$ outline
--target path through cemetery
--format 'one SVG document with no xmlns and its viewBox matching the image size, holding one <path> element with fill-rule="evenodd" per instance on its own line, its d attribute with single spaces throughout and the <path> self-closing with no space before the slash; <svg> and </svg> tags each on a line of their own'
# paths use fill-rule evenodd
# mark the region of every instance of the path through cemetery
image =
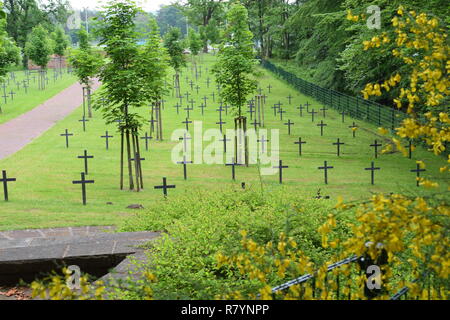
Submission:
<svg viewBox="0 0 450 320">
<path fill-rule="evenodd" d="M 6 158 L 20 150 L 36 138 L 52 127 L 57 122 L 63 119 L 82 104 L 83 97 L 82 94 L 82 88 L 80 84 L 76 83 L 58 94 L 39 106 L 28 112 L 10 121 L 0 125 L 0 159 Z M 100 86 L 96 80 L 93 85 L 94 90 Z"/>
</svg>

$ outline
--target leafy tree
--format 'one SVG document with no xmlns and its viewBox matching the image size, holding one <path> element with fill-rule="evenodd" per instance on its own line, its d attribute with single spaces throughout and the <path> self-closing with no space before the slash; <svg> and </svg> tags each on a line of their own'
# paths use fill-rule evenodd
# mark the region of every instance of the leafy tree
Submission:
<svg viewBox="0 0 450 320">
<path fill-rule="evenodd" d="M 91 49 L 89 41 L 89 36 L 85 29 L 83 28 L 78 31 L 79 47 L 82 50 L 87 51 Z"/>
<path fill-rule="evenodd" d="M 194 56 L 197 56 L 199 53 L 202 47 L 202 42 L 199 35 L 195 30 L 191 29 L 190 28 L 189 35 L 189 48 L 191 52 Z"/>
<path fill-rule="evenodd" d="M 196 58 L 198 55 L 202 47 L 203 43 L 201 39 L 200 40 L 200 36 L 195 30 L 191 29 L 189 30 L 188 45 L 188 46 L 191 52 L 193 71 L 195 70 L 195 75 L 197 76 L 198 75 L 197 68 L 197 63 Z"/>
<path fill-rule="evenodd" d="M 86 88 L 82 91 L 87 90 L 87 98 L 88 114 L 89 118 L 92 118 L 91 98 L 91 90 L 92 86 L 91 79 L 96 76 L 99 72 L 103 64 L 103 60 L 102 56 L 98 53 L 94 52 L 90 46 L 87 39 L 87 35 L 86 30 L 82 29 L 79 31 L 80 47 L 78 50 L 72 50 L 69 57 L 69 64 L 73 67 L 75 75 L 78 77 L 79 81 Z M 83 93 L 83 106 L 85 106 L 85 96 Z M 85 110 L 84 113 L 85 116 Z"/>
<path fill-rule="evenodd" d="M 176 28 L 171 28 L 165 36 L 164 41 L 164 45 L 167 49 L 168 53 L 170 57 L 170 64 L 174 69 L 176 74 L 175 75 L 174 87 L 176 88 L 176 96 L 179 97 L 181 92 L 180 82 L 179 79 L 179 75 L 181 68 L 186 66 L 186 60 L 184 54 L 184 48 L 182 42 L 180 29 Z"/>
<path fill-rule="evenodd" d="M 8 67 L 19 62 L 20 56 L 20 49 L 17 47 L 12 39 L 8 38 L 7 34 L 5 30 L 6 20 L 6 15 L 4 11 L 1 2 L 0 5 L 0 81 L 3 82 L 8 71 Z M 0 106 L 0 113 L 2 113 L 2 110 Z"/>
<path fill-rule="evenodd" d="M 181 2 L 180 7 L 183 8 L 184 14 L 188 16 L 191 23 L 192 24 L 206 28 L 214 18 L 219 16 L 223 11 L 223 0 L 189 0 Z M 205 41 L 203 50 L 206 54 L 208 51 L 207 41 Z M 206 37 L 209 34 L 205 32 Z"/>
<path fill-rule="evenodd" d="M 48 33 L 43 27 L 39 25 L 33 29 L 28 42 L 27 43 L 25 51 L 32 61 L 41 68 L 39 74 L 40 72 L 39 82 L 39 86 L 42 90 L 45 89 L 45 75 L 47 66 L 50 60 L 50 56 L 53 51 L 49 37 Z"/>
<path fill-rule="evenodd" d="M 150 18 L 148 28 L 150 31 L 147 36 L 147 41 L 145 45 L 141 50 L 140 76 L 146 84 L 147 91 L 145 92 L 147 101 L 151 102 L 156 107 L 151 110 L 151 119 L 154 120 L 155 116 L 157 122 L 156 135 L 158 140 L 163 140 L 162 122 L 161 101 L 166 91 L 165 80 L 168 72 L 169 64 L 169 57 L 167 52 L 161 42 L 160 31 L 157 23 L 154 18 Z M 152 123 L 152 133 L 154 129 L 153 122 Z"/>
<path fill-rule="evenodd" d="M 161 80 L 156 81 L 158 72 L 163 72 L 150 67 L 158 62 L 154 61 L 155 55 L 151 58 L 149 50 L 156 48 L 154 44 L 143 47 L 138 45 L 139 36 L 136 32 L 135 18 L 140 11 L 132 0 L 123 0 L 121 1 L 110 1 L 104 8 L 99 17 L 98 30 L 100 37 L 100 45 L 104 46 L 106 54 L 106 62 L 100 72 L 100 76 L 103 86 L 95 102 L 94 108 L 101 110 L 108 124 L 115 124 L 119 120 L 119 129 L 121 133 L 121 162 L 120 189 L 124 188 L 124 155 L 126 151 L 127 159 L 129 183 L 129 189 L 139 191 L 143 184 L 140 163 L 139 131 L 145 121 L 134 109 L 147 106 L 150 98 L 158 95 Z M 137 161 L 130 160 L 137 156 Z M 136 186 L 133 180 L 136 176 Z"/>
<path fill-rule="evenodd" d="M 254 79 L 257 62 L 253 48 L 253 35 L 249 29 L 248 24 L 248 13 L 245 7 L 238 3 L 234 3 L 230 9 L 227 16 L 228 22 L 228 27 L 225 32 L 224 37 L 224 41 L 220 48 L 217 61 L 213 69 L 216 76 L 216 81 L 221 87 L 220 95 L 224 103 L 230 105 L 238 117 L 235 119 L 236 129 L 246 130 L 246 117 L 242 116 L 242 107 L 246 104 L 248 96 L 256 90 L 258 82 Z M 246 144 L 245 149 L 246 154 L 245 161 L 248 165 L 248 160 L 247 139 L 245 139 Z M 234 159 L 239 159 L 238 154 L 236 154 Z"/>
<path fill-rule="evenodd" d="M 174 5 L 163 5 L 158 11 L 156 15 L 156 19 L 160 28 L 161 37 L 163 36 L 169 31 L 171 27 L 175 27 L 180 29 L 182 34 L 185 35 L 187 34 L 187 25 L 185 17 L 183 15 L 181 10 Z"/>
<path fill-rule="evenodd" d="M 64 32 L 65 31 L 61 28 L 57 28 L 55 32 L 54 41 L 54 52 L 59 58 L 59 68 L 61 74 L 62 72 L 62 58 L 65 54 L 69 43 L 67 37 Z"/>
</svg>

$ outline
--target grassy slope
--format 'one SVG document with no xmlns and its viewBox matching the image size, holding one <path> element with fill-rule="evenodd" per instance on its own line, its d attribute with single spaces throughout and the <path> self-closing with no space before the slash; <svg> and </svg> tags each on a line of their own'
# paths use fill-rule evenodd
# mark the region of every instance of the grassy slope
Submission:
<svg viewBox="0 0 450 320">
<path fill-rule="evenodd" d="M 6 105 L 4 102 L 4 98 L 0 96 L 0 104 L 3 113 L 0 113 L 0 124 L 4 123 L 18 116 L 31 110 L 49 99 L 76 82 L 76 77 L 65 72 L 61 78 L 59 78 L 55 81 L 53 77 L 53 71 L 49 71 L 48 76 L 49 80 L 46 90 L 39 90 L 37 87 L 37 80 L 35 81 L 31 75 L 30 80 L 30 86 L 26 92 L 21 83 L 19 90 L 14 81 L 10 79 L 10 84 L 7 88 L 7 94 L 12 90 L 16 93 L 12 102 L 9 94 Z M 21 82 L 26 78 L 24 71 L 16 71 L 15 76 L 16 82 Z M 3 96 L 3 88 L 0 86 L 0 95 Z"/>
<path fill-rule="evenodd" d="M 119 190 L 119 137 L 114 127 L 107 128 L 98 113 L 88 124 L 88 131 L 84 134 L 80 123 L 81 109 L 79 109 L 24 149 L 7 159 L 0 161 L 0 169 L 6 169 L 11 177 L 17 177 L 18 181 L 10 185 L 10 203 L 0 202 L 0 230 L 11 229 L 64 226 L 117 224 L 134 212 L 126 209 L 129 204 L 141 204 L 146 207 L 157 206 L 162 201 L 162 191 L 152 189 L 156 185 L 160 185 L 163 177 L 167 177 L 170 184 L 177 184 L 177 189 L 169 191 L 169 198 L 198 189 L 219 190 L 234 188 L 245 181 L 250 188 L 260 188 L 260 184 L 257 167 L 237 168 L 237 182 L 231 181 L 231 169 L 222 165 L 190 165 L 188 170 L 189 180 L 185 182 L 183 178 L 182 167 L 171 162 L 171 150 L 178 142 L 169 141 L 173 130 L 183 128 L 184 111 L 177 115 L 174 106 L 176 100 L 169 95 L 163 115 L 165 142 L 152 142 L 150 152 L 141 151 L 144 158 L 143 166 L 146 189 L 140 193 Z M 357 131 L 357 138 L 353 139 L 349 126 L 353 120 L 349 118 L 342 124 L 339 115 L 331 109 L 324 121 L 328 124 L 324 136 L 320 138 L 320 129 L 315 125 L 323 118 L 318 116 L 313 124 L 310 116 L 299 117 L 295 107 L 308 101 L 316 110 L 322 108 L 315 101 L 298 93 L 266 72 L 260 80 L 263 89 L 270 84 L 274 87 L 266 104 L 266 128 L 280 128 L 281 160 L 290 167 L 283 172 L 285 192 L 311 197 L 321 188 L 323 195 L 329 195 L 334 199 L 341 194 L 348 200 L 365 199 L 373 192 L 416 192 L 415 175 L 408 170 L 415 168 L 415 160 L 426 160 L 429 155 L 423 150 L 416 150 L 412 161 L 397 153 L 381 156 L 375 163 L 383 169 L 376 174 L 376 186 L 370 186 L 370 173 L 364 170 L 373 159 L 373 149 L 368 146 L 376 139 L 383 140 L 376 133 L 376 127 L 357 121 L 363 128 Z M 194 89 L 195 111 L 191 113 L 191 120 L 204 120 L 203 128 L 217 128 L 218 113 L 214 111 L 219 106 L 210 99 L 203 118 L 198 107 L 201 97 L 212 92 L 213 85 L 206 89 L 206 71 L 199 83 L 202 88 L 198 96 Z M 77 156 L 82 154 L 85 149 L 96 158 L 90 161 L 90 179 L 94 179 L 96 183 L 88 186 L 88 206 L 82 207 L 80 185 L 72 185 L 72 180 L 78 180 L 84 164 Z M 295 122 L 291 137 L 287 135 L 287 129 L 273 113 L 271 106 L 278 101 L 282 102 L 288 112 L 283 118 Z M 265 190 L 279 189 L 278 175 L 262 177 Z M 329 175 L 329 186 L 324 185 L 323 172 L 318 170 L 325 159 L 335 168 Z M 69 149 L 65 148 L 64 138 L 59 136 L 67 127 L 74 135 Z M 332 145 L 338 137 L 345 143 L 342 156 L 338 158 Z M 436 176 L 440 162 L 433 159 L 427 163 L 427 173 Z M 306 142 L 303 157 L 299 158 L 297 146 L 293 144 L 300 135 Z M 99 137 L 104 134 L 106 129 L 113 135 L 110 150 L 106 152 L 104 140 Z M 191 71 L 182 75 L 182 92 L 189 90 L 184 77 Z M 225 119 L 227 129 L 233 126 L 232 116 L 228 115 Z M 203 67 L 211 67 L 213 57 L 207 56 Z M 289 107 L 286 97 L 290 94 L 295 97 Z M 148 114 L 148 109 L 142 109 L 143 114 Z"/>
</svg>

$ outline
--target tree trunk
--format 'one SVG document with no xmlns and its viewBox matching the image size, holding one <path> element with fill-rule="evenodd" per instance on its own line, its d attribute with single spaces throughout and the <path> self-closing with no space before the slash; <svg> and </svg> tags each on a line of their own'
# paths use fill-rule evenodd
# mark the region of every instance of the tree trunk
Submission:
<svg viewBox="0 0 450 320">
<path fill-rule="evenodd" d="M 121 151 L 120 170 L 120 189 L 123 190 L 124 185 L 124 181 L 123 176 L 124 178 L 124 131 L 121 127 Z"/>
<path fill-rule="evenodd" d="M 129 182 L 130 186 L 130 190 L 134 190 L 134 185 L 132 168 L 131 157 L 131 148 L 130 133 L 129 129 L 126 129 L 126 136 L 127 148 L 128 166 Z"/>
</svg>

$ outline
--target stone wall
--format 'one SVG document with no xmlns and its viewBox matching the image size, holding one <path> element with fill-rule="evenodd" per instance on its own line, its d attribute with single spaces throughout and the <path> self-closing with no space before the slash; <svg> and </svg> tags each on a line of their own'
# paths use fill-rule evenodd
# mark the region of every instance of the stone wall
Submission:
<svg viewBox="0 0 450 320">
<path fill-rule="evenodd" d="M 55 69 L 60 67 L 60 65 L 64 68 L 68 67 L 67 66 L 67 64 L 66 57 L 60 57 L 56 55 L 53 55 L 50 60 L 47 66 L 48 69 Z M 28 65 L 28 69 L 31 70 L 36 70 L 40 69 L 40 67 L 36 65 L 30 60 L 29 59 Z"/>
</svg>

